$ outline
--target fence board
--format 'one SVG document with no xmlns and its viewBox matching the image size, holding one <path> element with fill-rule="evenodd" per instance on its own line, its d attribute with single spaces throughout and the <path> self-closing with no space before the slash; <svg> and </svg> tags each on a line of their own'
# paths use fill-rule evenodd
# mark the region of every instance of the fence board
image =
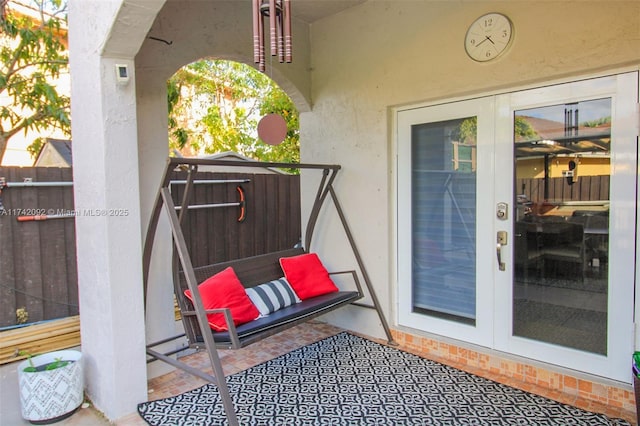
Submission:
<svg viewBox="0 0 640 426">
<path fill-rule="evenodd" d="M 248 211 L 252 216 L 247 218 L 254 224 L 254 251 L 264 253 L 268 252 L 266 245 L 267 239 L 260 237 L 265 235 L 268 227 L 268 214 L 259 214 L 256 209 L 256 206 L 261 205 L 265 205 L 267 196 L 266 181 L 261 177 L 256 176 L 251 186 L 253 195 L 252 199 L 255 204 L 254 206 L 248 205 Z"/>
<path fill-rule="evenodd" d="M 238 207 L 225 207 L 223 208 L 216 209 L 223 213 L 225 228 L 226 226 L 226 234 L 222 238 L 227 240 L 225 245 L 228 249 L 227 256 L 231 259 L 242 258 L 241 245 L 247 243 L 240 240 L 240 228 L 242 224 L 237 224 L 237 217 Z M 218 199 L 211 201 L 218 203 L 226 203 L 235 202 L 238 198 L 236 195 L 235 184 L 230 184 L 228 185 L 222 185 L 222 196 Z M 217 237 L 219 234 L 216 226 L 213 236 Z M 228 175 L 224 175 L 223 176 L 228 177 Z"/>
<path fill-rule="evenodd" d="M 237 235 L 239 243 L 239 258 L 250 256 L 255 252 L 254 245 L 250 243 L 254 236 L 252 231 L 248 226 L 243 226 L 246 219 L 242 222 L 238 222 L 238 218 L 240 217 L 241 211 L 239 207 L 229 210 L 233 217 L 234 224 L 238 231 Z M 246 190 L 247 184 L 235 184 L 229 187 L 233 195 L 230 199 L 231 202 L 240 202 L 240 194 L 237 188 L 240 186 L 245 194 L 245 215 L 246 213 L 247 202 L 246 195 L 247 197 Z"/>
<path fill-rule="evenodd" d="M 68 305 L 61 303 L 46 303 L 46 301 L 68 301 L 67 271 L 65 235 L 64 221 L 72 219 L 57 219 L 42 223 L 36 223 L 40 235 L 39 247 L 41 252 L 40 273 L 42 284 L 43 309 L 42 318 L 61 318 L 69 316 Z M 38 190 L 38 206 L 46 205 L 56 213 L 64 211 L 63 198 L 64 187 L 53 187 L 44 191 Z M 61 169 L 55 168 L 38 168 L 36 172 L 38 181 L 60 181 L 62 177 Z"/>
<path fill-rule="evenodd" d="M 67 315 L 78 315 L 79 309 L 77 302 L 79 297 L 78 290 L 78 284 L 76 244 L 75 219 L 66 219 L 62 221 L 64 226 L 64 245 L 66 253 L 66 264 L 67 296 L 69 301 L 76 303 L 67 305 L 68 311 Z M 62 202 L 64 206 L 74 206 L 74 196 L 73 191 L 63 191 Z M 68 169 L 63 172 L 63 180 L 72 180 L 72 170 Z"/>
<path fill-rule="evenodd" d="M 17 295 L 15 289 L 15 269 L 13 260 L 14 246 L 13 227 L 9 217 L 4 215 L 0 215 L 0 326 L 13 325 L 16 321 L 16 308 L 18 304 Z M 0 190 L 0 195 L 3 207 L 12 205 L 12 201 L 9 200 L 10 194 L 7 190 Z M 0 176 L 11 177 L 4 172 L 0 170 Z"/>
<path fill-rule="evenodd" d="M 267 188 L 273 188 L 266 191 L 267 196 L 265 200 L 266 206 L 267 223 L 266 226 L 266 239 L 265 243 L 267 246 L 267 251 L 274 251 L 277 243 L 278 232 L 277 227 L 277 185 L 272 178 L 272 176 L 265 176 Z"/>
</svg>

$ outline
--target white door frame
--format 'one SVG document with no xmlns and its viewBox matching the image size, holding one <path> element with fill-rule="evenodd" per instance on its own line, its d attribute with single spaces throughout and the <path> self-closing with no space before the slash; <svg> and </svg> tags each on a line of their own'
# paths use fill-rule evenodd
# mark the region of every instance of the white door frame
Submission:
<svg viewBox="0 0 640 426">
<path fill-rule="evenodd" d="M 410 242 L 412 237 L 411 218 L 411 209 L 399 208 L 411 204 L 411 167 L 403 166 L 402 161 L 411 161 L 411 125 L 428 122 L 433 123 L 474 116 L 478 117 L 477 136 L 477 187 L 486 188 L 484 192 L 478 194 L 476 204 L 477 215 L 484 217 L 493 211 L 493 172 L 494 167 L 492 146 L 487 146 L 486 141 L 493 143 L 494 97 L 483 97 L 464 101 L 428 106 L 429 116 L 425 121 L 424 108 L 399 111 L 397 116 L 398 154 L 397 176 L 398 182 L 398 201 L 397 222 L 404 225 L 397 227 L 398 237 L 398 283 L 412 283 L 412 255 Z M 475 326 L 455 322 L 428 316 L 413 312 L 411 290 L 411 285 L 398 285 L 398 318 L 399 324 L 428 331 L 440 335 L 452 337 L 483 346 L 492 347 L 492 309 L 476 309 Z M 493 306 L 493 266 L 495 255 L 495 246 L 490 227 L 477 226 L 475 235 L 476 239 L 476 277 L 492 277 L 477 280 L 476 293 L 476 307 Z"/>
<path fill-rule="evenodd" d="M 633 303 L 629 303 L 634 293 L 635 233 L 636 157 L 636 126 L 630 125 L 636 111 L 638 73 L 626 73 L 612 76 L 590 79 L 516 92 L 498 96 L 496 134 L 497 140 L 505 142 L 496 145 L 496 164 L 513 164 L 513 113 L 518 110 L 581 100 L 611 97 L 614 120 L 612 127 L 611 148 L 609 269 L 607 351 L 608 357 L 513 336 L 511 331 L 513 290 L 511 283 L 512 272 L 496 275 L 496 306 L 508 306 L 510 309 L 496 309 L 495 349 L 553 364 L 626 382 L 630 381 L 630 356 L 633 351 Z M 496 197 L 510 201 L 513 197 L 513 175 L 500 177 L 511 185 L 496 185 Z M 512 223 L 500 223 L 496 219 L 493 226 L 513 228 Z M 509 244 L 513 248 L 513 235 Z"/>
</svg>

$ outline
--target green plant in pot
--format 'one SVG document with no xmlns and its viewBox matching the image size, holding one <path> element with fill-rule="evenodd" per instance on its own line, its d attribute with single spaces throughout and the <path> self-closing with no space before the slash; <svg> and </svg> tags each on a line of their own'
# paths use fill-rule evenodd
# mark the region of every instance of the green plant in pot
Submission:
<svg viewBox="0 0 640 426">
<path fill-rule="evenodd" d="M 62 350 L 35 356 L 27 355 L 27 359 L 18 365 L 18 374 L 22 417 L 34 424 L 48 424 L 56 422 L 70 416 L 82 405 L 84 398 L 84 385 L 81 352 L 73 350 Z"/>
</svg>

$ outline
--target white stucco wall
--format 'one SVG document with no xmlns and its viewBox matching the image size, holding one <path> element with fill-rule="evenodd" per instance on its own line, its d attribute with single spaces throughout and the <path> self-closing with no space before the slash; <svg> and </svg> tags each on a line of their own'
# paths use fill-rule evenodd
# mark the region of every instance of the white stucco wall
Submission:
<svg viewBox="0 0 640 426">
<path fill-rule="evenodd" d="M 368 269 L 379 295 L 384 301 L 389 321 L 394 322 L 394 227 L 395 191 L 393 187 L 393 172 L 395 165 L 392 106 L 507 90 L 542 84 L 550 80 L 567 79 L 619 69 L 637 69 L 640 59 L 640 1 L 534 1 L 472 2 L 391 1 L 376 0 L 368 2 L 312 24 L 312 88 L 313 110 L 301 116 L 302 161 L 337 163 L 344 167 L 336 187 Z M 467 28 L 478 17 L 487 12 L 499 12 L 509 16 L 515 26 L 513 43 L 504 56 L 490 63 L 477 63 L 467 57 L 463 44 Z M 333 243 L 339 239 L 340 230 L 332 222 L 327 235 L 326 223 L 318 224 L 324 234 L 317 249 L 327 254 L 327 263 L 338 264 L 349 258 L 347 246 Z M 357 310 L 348 315 L 334 315 L 338 324 L 382 337 L 373 314 Z M 306 185 L 302 190 L 311 191 L 313 185 Z"/>
</svg>

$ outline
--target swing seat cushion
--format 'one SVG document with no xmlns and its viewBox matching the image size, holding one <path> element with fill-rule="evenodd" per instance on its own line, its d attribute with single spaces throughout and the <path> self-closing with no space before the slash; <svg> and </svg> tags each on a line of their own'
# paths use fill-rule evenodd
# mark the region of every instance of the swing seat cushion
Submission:
<svg viewBox="0 0 640 426">
<path fill-rule="evenodd" d="M 331 279 L 327 270 L 321 262 L 316 253 L 306 253 L 297 256 L 280 258 L 279 262 L 287 280 L 298 296 L 303 301 L 313 297 L 339 291 L 339 289 Z"/>
<path fill-rule="evenodd" d="M 266 316 L 264 316 L 236 327 L 236 331 L 242 347 L 267 336 L 271 335 L 297 324 L 304 322 L 323 314 L 329 312 L 338 307 L 349 304 L 361 298 L 360 292 L 355 291 L 338 291 L 310 298 L 303 301 L 280 309 Z M 228 331 L 217 332 L 212 330 L 214 340 L 220 347 L 231 346 L 231 337 Z"/>
<path fill-rule="evenodd" d="M 198 287 L 205 310 L 225 308 L 230 308 L 233 321 L 236 326 L 255 320 L 260 316 L 260 313 L 247 294 L 243 286 L 232 267 L 228 267 L 222 271 L 210 277 L 199 285 Z M 207 315 L 208 322 L 211 328 L 216 331 L 223 331 L 228 330 L 224 315 L 216 313 Z M 185 296 L 193 302 L 191 291 L 187 289 L 184 292 Z"/>
</svg>

